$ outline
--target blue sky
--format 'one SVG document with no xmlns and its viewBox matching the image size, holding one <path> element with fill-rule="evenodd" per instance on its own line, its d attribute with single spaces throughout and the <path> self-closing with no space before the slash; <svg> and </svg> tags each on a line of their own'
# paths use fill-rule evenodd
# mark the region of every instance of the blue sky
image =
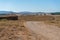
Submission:
<svg viewBox="0 0 60 40">
<path fill-rule="evenodd" d="M 60 12 L 60 0 L 0 0 L 0 11 L 13 11 L 18 12 L 25 11 L 38 12 Z"/>
</svg>

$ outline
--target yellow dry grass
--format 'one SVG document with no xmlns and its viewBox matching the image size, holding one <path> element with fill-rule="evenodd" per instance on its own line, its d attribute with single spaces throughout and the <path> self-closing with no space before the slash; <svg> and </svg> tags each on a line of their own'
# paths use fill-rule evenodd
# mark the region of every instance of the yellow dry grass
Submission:
<svg viewBox="0 0 60 40">
<path fill-rule="evenodd" d="M 36 37 L 34 33 L 29 31 L 26 27 L 25 29 L 24 22 L 26 21 L 22 20 L 15 20 L 17 21 L 9 20 L 0 20 L 0 40 L 32 40 L 36 39 Z"/>
<path fill-rule="evenodd" d="M 37 36 L 37 35 L 26 28 L 25 29 L 24 22 L 29 21 L 43 21 L 47 24 L 49 24 L 54 25 L 52 24 L 59 26 L 60 26 L 60 20 L 53 20 L 52 18 L 56 18 L 53 16 L 21 16 L 20 15 L 19 20 L 14 20 L 16 21 L 12 20 L 0 20 L 0 40 L 36 40 Z M 60 17 L 58 18 L 59 19 Z"/>
<path fill-rule="evenodd" d="M 58 15 L 54 16 L 56 15 L 53 15 L 54 19 L 50 20 L 43 21 L 46 22 L 44 23 L 51 25 L 55 25 L 59 27 L 60 27 L 60 16 Z"/>
</svg>

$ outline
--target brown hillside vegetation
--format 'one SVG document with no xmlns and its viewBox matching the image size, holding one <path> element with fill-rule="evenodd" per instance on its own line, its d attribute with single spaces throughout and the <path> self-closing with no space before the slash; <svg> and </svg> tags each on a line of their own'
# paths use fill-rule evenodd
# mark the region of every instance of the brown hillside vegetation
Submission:
<svg viewBox="0 0 60 40">
<path fill-rule="evenodd" d="M 19 16 L 20 21 L 21 20 L 32 21 L 44 21 L 49 20 L 53 20 L 54 17 L 53 16 L 45 15 L 46 16 L 42 15 L 44 16 L 40 15 L 39 16 L 33 15 L 28 15 L 26 16 Z"/>
</svg>

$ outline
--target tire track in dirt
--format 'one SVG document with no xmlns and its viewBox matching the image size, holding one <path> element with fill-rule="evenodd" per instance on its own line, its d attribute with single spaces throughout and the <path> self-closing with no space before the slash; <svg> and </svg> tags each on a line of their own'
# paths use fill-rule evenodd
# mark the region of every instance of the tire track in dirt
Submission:
<svg viewBox="0 0 60 40">
<path fill-rule="evenodd" d="M 49 25 L 44 23 L 45 22 L 33 21 L 28 21 L 24 23 L 25 27 L 29 29 L 30 30 L 31 30 L 37 34 L 38 35 L 43 35 L 38 37 L 43 39 L 40 40 L 60 40 L 60 28 L 57 27 L 53 25 Z"/>
</svg>

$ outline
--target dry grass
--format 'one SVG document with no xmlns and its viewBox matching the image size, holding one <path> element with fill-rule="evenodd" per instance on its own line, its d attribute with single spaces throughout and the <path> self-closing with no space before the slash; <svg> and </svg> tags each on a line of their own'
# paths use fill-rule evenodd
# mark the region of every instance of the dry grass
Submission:
<svg viewBox="0 0 60 40">
<path fill-rule="evenodd" d="M 53 26 L 53 24 L 59 26 L 60 28 L 60 20 L 53 20 L 51 19 L 55 17 L 52 16 L 20 16 L 19 19 L 21 20 L 14 20 L 16 21 L 10 20 L 0 20 L 0 40 L 36 40 L 37 36 L 35 33 L 30 31 L 26 28 L 25 29 L 24 22 L 29 21 L 43 21 L 48 24 L 52 24 Z M 58 19 L 59 19 L 59 18 L 58 17 Z"/>
<path fill-rule="evenodd" d="M 29 31 L 26 27 L 25 29 L 25 25 L 24 27 L 23 22 L 26 22 L 23 20 L 15 20 L 17 21 L 9 20 L 0 20 L 0 40 L 32 40 L 36 39 L 36 35 L 35 37 L 34 34 L 30 32 Z"/>
<path fill-rule="evenodd" d="M 52 20 L 43 21 L 47 24 L 54 25 L 55 25 L 59 27 L 60 27 L 60 16 L 58 15 L 56 16 L 52 16 L 56 19 Z"/>
<path fill-rule="evenodd" d="M 39 16 L 29 15 L 27 16 L 20 16 L 19 18 L 20 20 L 31 21 L 43 21 L 50 20 L 54 17 L 52 16 L 47 16 L 49 15 L 45 16 Z"/>
<path fill-rule="evenodd" d="M 19 25 L 19 21 L 18 20 L 14 21 L 10 20 L 11 21 L 7 20 L 1 20 L 0 23 L 0 40 L 18 40 L 23 39 L 21 36 L 23 33 L 27 33 L 25 32 L 27 29 L 26 30 L 23 24 L 23 27 Z M 19 35 L 19 34 L 17 33 L 21 32 L 20 33 L 20 37 L 16 35 Z M 22 34 L 21 35 L 21 33 L 22 33 Z M 26 34 L 24 34 L 24 35 L 25 35 Z"/>
<path fill-rule="evenodd" d="M 60 27 L 60 21 L 56 21 L 58 20 L 54 21 L 44 21 L 46 24 L 53 25 Z"/>
</svg>

